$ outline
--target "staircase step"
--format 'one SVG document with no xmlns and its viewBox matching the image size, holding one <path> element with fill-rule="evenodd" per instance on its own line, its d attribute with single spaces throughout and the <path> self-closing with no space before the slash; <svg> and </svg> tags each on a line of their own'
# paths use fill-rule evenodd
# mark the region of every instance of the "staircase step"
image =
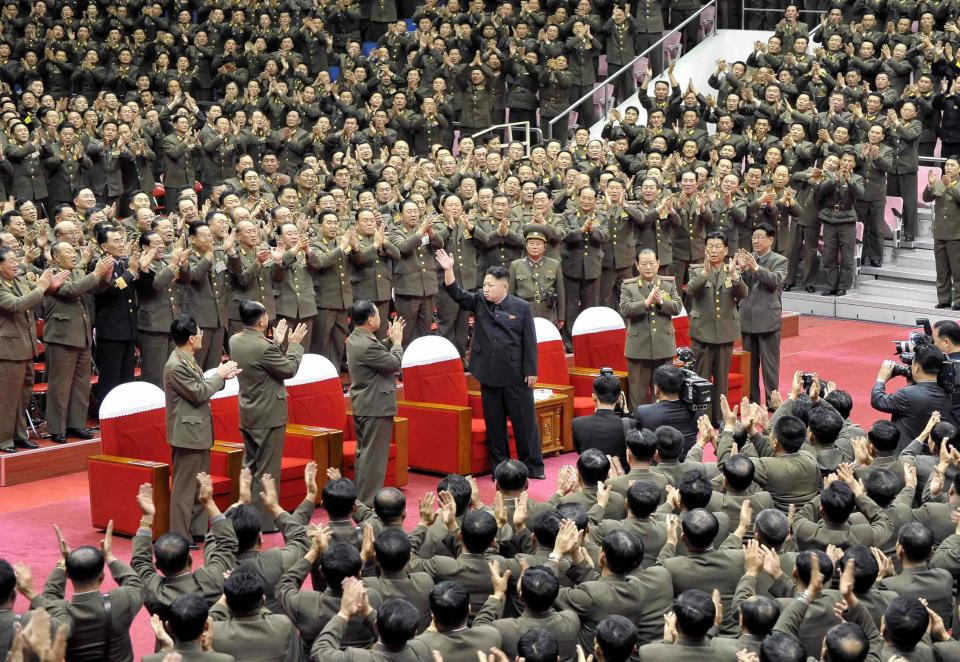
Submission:
<svg viewBox="0 0 960 662">
<path fill-rule="evenodd" d="M 897 268 L 912 269 L 930 271 L 935 271 L 935 267 L 934 254 L 932 250 L 915 249 L 897 252 L 895 256 L 895 261 L 893 265 Z"/>
<path fill-rule="evenodd" d="M 812 294 L 801 290 L 799 291 L 783 292 L 782 297 L 782 304 L 785 311 L 828 317 L 836 317 L 835 297 L 823 297 L 819 290 Z"/>
<path fill-rule="evenodd" d="M 876 278 L 864 276 L 859 279 L 857 286 L 858 291 L 865 295 L 886 296 L 890 298 L 894 298 L 899 301 L 936 304 L 936 291 L 925 285 L 921 285 L 913 281 L 898 281 L 881 278 Z"/>
<path fill-rule="evenodd" d="M 861 267 L 861 274 L 867 276 L 875 276 L 893 280 L 910 281 L 934 284 L 936 279 L 934 269 L 926 269 L 914 267 L 903 267 L 885 264 L 884 266 L 878 267 L 873 267 L 867 266 Z"/>
<path fill-rule="evenodd" d="M 934 308 L 935 300 L 930 304 L 916 303 L 893 296 L 874 295 L 858 292 L 836 299 L 836 314 L 838 318 L 862 320 L 915 326 L 917 318 L 926 317 L 934 319 L 952 318 L 960 321 L 960 311 L 938 309 Z"/>
</svg>

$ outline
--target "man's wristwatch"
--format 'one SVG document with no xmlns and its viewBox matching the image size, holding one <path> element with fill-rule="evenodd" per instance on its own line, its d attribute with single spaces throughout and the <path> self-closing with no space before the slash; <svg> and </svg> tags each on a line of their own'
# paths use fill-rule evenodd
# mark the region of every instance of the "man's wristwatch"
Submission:
<svg viewBox="0 0 960 662">
<path fill-rule="evenodd" d="M 555 552 L 551 552 L 548 556 L 548 560 L 558 562 L 561 560 L 562 557 L 563 556 Z"/>
</svg>

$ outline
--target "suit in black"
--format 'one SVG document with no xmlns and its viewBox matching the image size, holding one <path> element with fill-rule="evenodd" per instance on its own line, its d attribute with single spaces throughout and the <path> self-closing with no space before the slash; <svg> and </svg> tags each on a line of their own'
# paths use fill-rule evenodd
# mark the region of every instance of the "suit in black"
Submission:
<svg viewBox="0 0 960 662">
<path fill-rule="evenodd" d="M 878 380 L 874 385 L 871 395 L 871 406 L 879 411 L 891 414 L 891 421 L 900 432 L 900 438 L 896 452 L 898 453 L 922 432 L 934 410 L 938 410 L 946 421 L 949 417 L 951 408 L 951 397 L 934 382 L 924 382 L 908 385 L 891 394 L 885 393 L 885 383 Z"/>
<path fill-rule="evenodd" d="M 506 423 L 508 416 L 512 425 L 519 459 L 527 465 L 531 475 L 542 475 L 544 467 L 532 391 L 525 383 L 525 377 L 537 375 L 537 344 L 530 303 L 509 294 L 498 304 L 487 301 L 482 294 L 470 293 L 455 283 L 445 286 L 447 293 L 463 309 L 474 313 L 474 330 L 469 367 L 471 373 L 481 383 L 481 393 L 491 468 L 510 457 Z"/>
<path fill-rule="evenodd" d="M 950 415 L 947 419 L 956 426 L 960 426 L 960 390 L 955 389 L 951 397 L 952 402 Z M 960 352 L 953 352 L 946 355 L 948 360 L 955 363 L 954 370 L 960 370 Z"/>
<path fill-rule="evenodd" d="M 681 400 L 664 400 L 655 403 L 637 406 L 636 417 L 638 426 L 653 431 L 663 425 L 671 426 L 681 432 L 684 437 L 684 446 L 681 459 L 685 458 L 687 451 L 696 443 L 697 431 L 696 416 Z"/>
<path fill-rule="evenodd" d="M 572 423 L 573 441 L 576 451 L 580 453 L 587 449 L 595 448 L 610 456 L 616 456 L 620 458 L 623 467 L 627 467 L 624 427 L 621 419 L 613 410 L 605 409 L 598 409 L 593 415 L 575 418 Z"/>
</svg>

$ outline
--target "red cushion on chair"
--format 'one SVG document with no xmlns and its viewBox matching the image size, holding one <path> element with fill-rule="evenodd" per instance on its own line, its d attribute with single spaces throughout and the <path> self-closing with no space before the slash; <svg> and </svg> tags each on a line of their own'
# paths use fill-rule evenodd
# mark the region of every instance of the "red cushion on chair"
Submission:
<svg viewBox="0 0 960 662">
<path fill-rule="evenodd" d="M 306 458 L 288 457 L 285 456 L 281 458 L 281 473 L 280 480 L 283 481 L 302 479 L 305 467 L 308 462 Z"/>
<path fill-rule="evenodd" d="M 595 411 L 595 406 L 592 397 L 575 396 L 573 405 L 574 411 L 574 417 L 587 416 L 592 415 Z"/>
<path fill-rule="evenodd" d="M 405 398 L 412 401 L 461 406 L 468 406 L 466 381 L 460 358 L 452 360 L 441 361 L 426 365 L 420 365 L 404 368 L 403 374 Z"/>
<path fill-rule="evenodd" d="M 538 352 L 538 381 L 546 384 L 569 385 L 570 383 L 565 351 L 562 341 L 549 341 L 545 342 L 538 342 L 537 348 Z"/>
<path fill-rule="evenodd" d="M 228 494 L 231 490 L 231 482 L 228 477 L 223 476 L 211 475 L 211 479 L 214 495 Z"/>
<path fill-rule="evenodd" d="M 289 423 L 293 424 L 312 425 L 341 430 L 346 430 L 346 409 L 342 387 L 342 384 L 338 378 L 288 387 L 288 401 Z"/>
</svg>

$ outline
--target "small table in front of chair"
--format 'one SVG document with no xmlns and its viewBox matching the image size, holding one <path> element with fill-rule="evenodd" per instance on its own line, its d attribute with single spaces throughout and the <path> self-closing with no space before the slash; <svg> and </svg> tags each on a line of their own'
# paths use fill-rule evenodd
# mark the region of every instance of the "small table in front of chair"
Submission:
<svg viewBox="0 0 960 662">
<path fill-rule="evenodd" d="M 559 453 L 572 450 L 572 438 L 566 438 L 565 430 L 569 427 L 569 422 L 564 419 L 570 414 L 567 406 L 568 398 L 567 394 L 554 392 L 547 397 L 540 399 L 535 399 L 535 410 L 540 434 L 542 451 L 544 455 L 551 453 Z"/>
</svg>

